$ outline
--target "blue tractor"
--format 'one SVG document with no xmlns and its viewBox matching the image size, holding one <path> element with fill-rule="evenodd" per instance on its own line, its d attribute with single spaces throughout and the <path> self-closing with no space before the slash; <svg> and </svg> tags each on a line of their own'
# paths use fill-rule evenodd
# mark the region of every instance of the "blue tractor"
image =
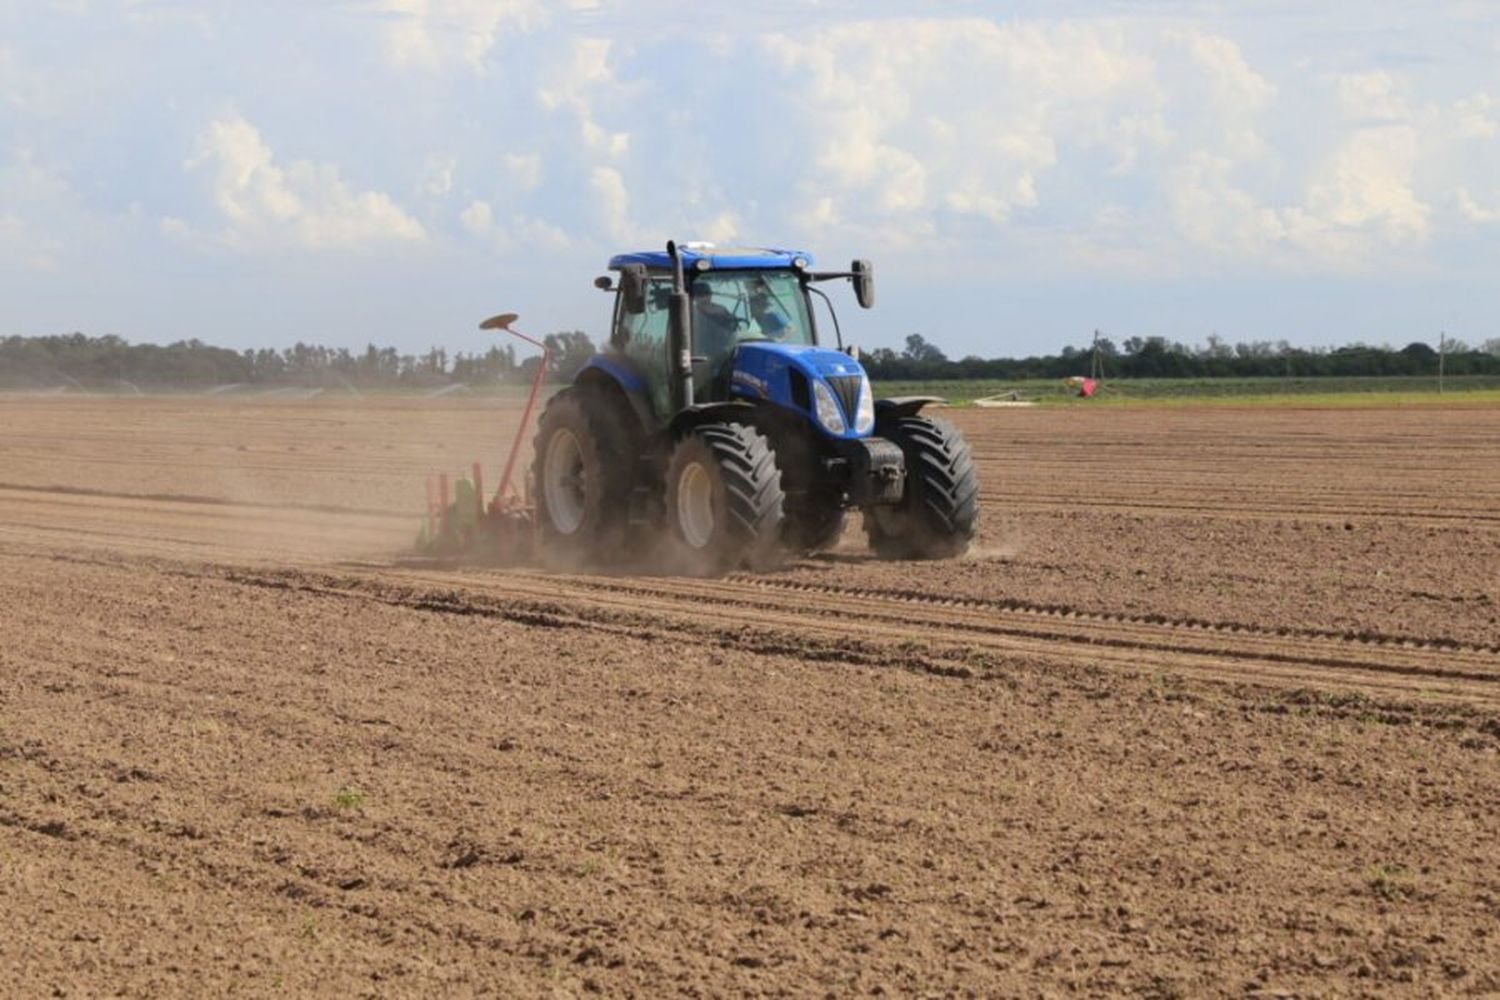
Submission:
<svg viewBox="0 0 1500 1000">
<path fill-rule="evenodd" d="M 832 305 L 816 285 L 836 278 L 851 281 L 860 306 L 873 306 L 873 274 L 868 261 L 854 261 L 849 271 L 816 271 L 808 253 L 777 249 L 726 249 L 668 242 L 666 250 L 617 254 L 595 286 L 615 296 L 609 347 L 589 361 L 572 384 L 551 398 L 538 424 L 533 471 L 536 525 L 542 550 L 572 564 L 596 564 L 664 543 L 680 558 L 676 564 L 702 573 L 774 566 L 789 556 L 825 548 L 841 536 L 847 510 L 859 509 L 874 553 L 886 558 L 925 559 L 960 556 L 976 533 L 979 485 L 968 445 L 952 424 L 919 413 L 933 396 L 874 400 L 869 378 L 852 350 L 845 350 Z M 812 297 L 824 299 L 839 349 L 820 346 Z"/>
</svg>

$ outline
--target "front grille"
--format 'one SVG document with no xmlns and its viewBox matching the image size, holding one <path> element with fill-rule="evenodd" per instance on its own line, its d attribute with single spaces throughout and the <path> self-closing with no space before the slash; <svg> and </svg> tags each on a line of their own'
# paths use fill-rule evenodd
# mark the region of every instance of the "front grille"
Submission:
<svg viewBox="0 0 1500 1000">
<path fill-rule="evenodd" d="M 826 380 L 829 384 L 842 405 L 848 425 L 852 428 L 856 418 L 862 381 L 862 377 L 857 375 L 842 375 L 840 376 L 826 376 Z"/>
</svg>

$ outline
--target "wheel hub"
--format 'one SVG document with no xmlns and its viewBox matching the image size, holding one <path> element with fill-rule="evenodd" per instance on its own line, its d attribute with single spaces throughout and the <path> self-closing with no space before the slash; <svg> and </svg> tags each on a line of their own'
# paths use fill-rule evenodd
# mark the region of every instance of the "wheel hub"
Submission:
<svg viewBox="0 0 1500 1000">
<path fill-rule="evenodd" d="M 548 442 L 545 458 L 542 491 L 548 515 L 558 532 L 567 536 L 577 532 L 583 523 L 586 503 L 586 481 L 582 449 L 577 437 L 571 429 L 565 427 L 557 430 Z"/>
<path fill-rule="evenodd" d="M 689 546 L 695 549 L 703 549 L 710 543 L 716 521 L 713 499 L 713 483 L 706 469 L 697 461 L 684 466 L 679 476 L 677 487 L 677 519 L 682 536 Z"/>
</svg>

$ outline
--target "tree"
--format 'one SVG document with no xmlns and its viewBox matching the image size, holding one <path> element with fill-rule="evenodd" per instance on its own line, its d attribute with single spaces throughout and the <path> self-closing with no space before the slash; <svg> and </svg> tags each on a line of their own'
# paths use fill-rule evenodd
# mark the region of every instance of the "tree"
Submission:
<svg viewBox="0 0 1500 1000">
<path fill-rule="evenodd" d="M 903 357 L 913 362 L 925 364 L 940 364 L 948 361 L 946 355 L 935 345 L 928 343 L 922 335 L 915 333 L 907 336 L 906 341 L 906 347 L 902 353 Z"/>
<path fill-rule="evenodd" d="M 1236 352 L 1227 342 L 1216 333 L 1212 333 L 1208 336 L 1205 348 L 1200 352 L 1200 356 L 1212 359 L 1228 359 L 1234 356 Z M 1245 345 L 1239 345 L 1242 349 Z M 1245 356 L 1242 352 L 1240 356 Z"/>
<path fill-rule="evenodd" d="M 555 381 L 570 382 L 596 352 L 595 346 L 587 334 L 582 331 L 552 333 L 544 337 L 544 343 L 548 349 L 550 361 L 550 372 Z"/>
</svg>

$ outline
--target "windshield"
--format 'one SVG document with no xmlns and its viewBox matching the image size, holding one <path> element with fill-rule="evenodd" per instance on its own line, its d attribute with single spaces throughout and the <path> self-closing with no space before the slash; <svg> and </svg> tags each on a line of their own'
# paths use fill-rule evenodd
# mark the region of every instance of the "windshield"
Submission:
<svg viewBox="0 0 1500 1000">
<path fill-rule="evenodd" d="M 814 338 L 806 298 L 798 276 L 792 272 L 769 270 L 701 272 L 693 277 L 692 292 L 695 353 L 708 354 L 717 353 L 733 343 L 763 339 L 793 344 L 812 345 Z M 708 341 L 718 341 L 707 351 Z"/>
</svg>

